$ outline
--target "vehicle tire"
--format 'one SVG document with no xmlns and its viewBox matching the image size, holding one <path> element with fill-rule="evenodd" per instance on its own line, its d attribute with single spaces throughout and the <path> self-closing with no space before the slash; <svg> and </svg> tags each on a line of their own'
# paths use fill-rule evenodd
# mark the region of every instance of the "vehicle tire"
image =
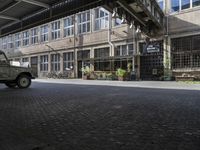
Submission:
<svg viewBox="0 0 200 150">
<path fill-rule="evenodd" d="M 25 75 L 22 75 L 18 77 L 17 82 L 18 87 L 22 89 L 27 88 L 31 85 L 31 80 L 29 76 Z"/>
<path fill-rule="evenodd" d="M 14 83 L 8 82 L 4 84 L 6 85 L 6 86 L 10 88 L 15 88 L 17 85 L 17 83 L 13 82 Z"/>
</svg>

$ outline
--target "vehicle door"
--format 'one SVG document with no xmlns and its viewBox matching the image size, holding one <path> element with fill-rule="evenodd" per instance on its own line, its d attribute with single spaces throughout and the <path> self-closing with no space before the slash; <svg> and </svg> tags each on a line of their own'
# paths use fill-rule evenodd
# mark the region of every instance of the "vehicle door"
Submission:
<svg viewBox="0 0 200 150">
<path fill-rule="evenodd" d="M 3 53 L 0 53 L 0 80 L 6 80 L 10 78 L 10 66 L 8 61 Z"/>
</svg>

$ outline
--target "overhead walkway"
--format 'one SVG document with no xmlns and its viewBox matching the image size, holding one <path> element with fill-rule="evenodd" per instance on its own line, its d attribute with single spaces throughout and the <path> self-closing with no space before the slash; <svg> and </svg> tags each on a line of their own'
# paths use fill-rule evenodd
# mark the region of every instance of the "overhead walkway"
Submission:
<svg viewBox="0 0 200 150">
<path fill-rule="evenodd" d="M 52 1 L 46 0 L 7 0 L 1 2 L 0 9 L 0 36 L 2 36 L 23 30 L 45 23 L 62 17 L 67 16 L 83 11 L 97 7 L 102 6 L 114 14 L 113 18 L 118 16 L 122 19 L 126 20 L 129 25 L 134 27 L 148 35 L 153 36 L 158 33 L 163 31 L 164 14 L 160 8 L 155 0 L 95 0 L 97 1 L 91 0 L 50 0 Z"/>
</svg>

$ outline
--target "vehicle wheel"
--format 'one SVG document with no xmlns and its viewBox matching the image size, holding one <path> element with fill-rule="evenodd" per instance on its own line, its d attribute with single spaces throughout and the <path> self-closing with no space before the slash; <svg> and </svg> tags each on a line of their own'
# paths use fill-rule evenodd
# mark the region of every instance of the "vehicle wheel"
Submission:
<svg viewBox="0 0 200 150">
<path fill-rule="evenodd" d="M 7 82 L 9 83 L 5 83 L 6 86 L 10 88 L 15 88 L 17 85 L 17 83 L 11 83 Z"/>
<path fill-rule="evenodd" d="M 17 81 L 17 84 L 19 88 L 23 89 L 24 88 L 28 88 L 31 84 L 31 80 L 29 76 L 23 75 L 19 77 Z"/>
</svg>

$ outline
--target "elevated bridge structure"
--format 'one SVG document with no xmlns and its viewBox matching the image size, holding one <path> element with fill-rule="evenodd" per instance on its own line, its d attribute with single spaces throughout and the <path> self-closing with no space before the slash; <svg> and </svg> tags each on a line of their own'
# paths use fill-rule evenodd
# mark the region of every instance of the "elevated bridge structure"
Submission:
<svg viewBox="0 0 200 150">
<path fill-rule="evenodd" d="M 151 37 L 163 32 L 164 26 L 164 15 L 162 11 L 156 1 L 157 0 L 94 0 L 34 0 L 0 0 L 0 37 L 11 34 L 43 24 L 63 17 L 72 15 L 79 12 L 94 8 L 100 6 L 104 7 L 109 11 L 113 13 L 113 17 L 118 17 L 122 19 L 125 19 L 128 24 L 140 30 L 147 35 Z"/>
</svg>

